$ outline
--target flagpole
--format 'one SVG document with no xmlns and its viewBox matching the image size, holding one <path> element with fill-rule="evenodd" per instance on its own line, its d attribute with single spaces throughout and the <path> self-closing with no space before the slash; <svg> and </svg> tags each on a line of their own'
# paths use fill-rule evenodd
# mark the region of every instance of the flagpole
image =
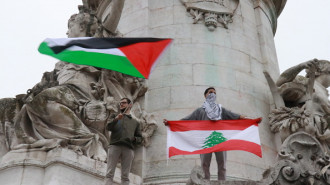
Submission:
<svg viewBox="0 0 330 185">
<path fill-rule="evenodd" d="M 169 164 L 169 143 L 171 135 L 171 132 L 169 132 L 170 127 L 169 129 L 170 125 L 168 125 L 167 128 L 167 158 L 166 156 L 167 160 L 167 167 Z"/>
</svg>

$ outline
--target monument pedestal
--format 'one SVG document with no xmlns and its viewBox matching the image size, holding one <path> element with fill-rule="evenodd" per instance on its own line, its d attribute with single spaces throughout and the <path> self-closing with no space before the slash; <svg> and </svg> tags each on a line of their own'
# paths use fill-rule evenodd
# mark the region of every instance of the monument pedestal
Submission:
<svg viewBox="0 0 330 185">
<path fill-rule="evenodd" d="M 274 37 L 278 17 L 285 4 L 284 0 L 241 1 L 233 0 L 212 1 L 178 0 L 169 1 L 159 0 L 133 0 L 125 3 L 118 29 L 125 37 L 148 37 L 173 38 L 172 44 L 160 59 L 147 81 L 148 89 L 143 106 L 147 112 L 153 114 L 159 126 L 152 139 L 152 144 L 144 151 L 142 167 L 142 175 L 144 184 L 167 184 L 184 183 L 195 165 L 200 163 L 199 155 L 174 156 L 168 163 L 166 147 L 167 135 L 166 128 L 161 124 L 164 118 L 171 120 L 179 120 L 190 114 L 197 108 L 202 106 L 205 99 L 203 93 L 210 85 L 218 91 L 217 102 L 229 110 L 241 115 L 246 115 L 251 118 L 264 117 L 263 123 L 259 125 L 259 129 L 263 158 L 258 157 L 250 153 L 239 151 L 229 151 L 227 162 L 227 179 L 239 181 L 260 181 L 263 171 L 271 165 L 276 157 L 279 140 L 269 129 L 267 118 L 273 103 L 267 82 L 263 74 L 264 70 L 270 71 L 273 78 L 279 77 L 279 72 L 274 41 Z M 209 23 L 214 23 L 223 18 L 227 11 L 222 11 L 233 5 L 237 7 L 232 11 L 233 19 L 225 24 L 220 24 L 211 32 Z M 216 175 L 217 169 L 215 157 L 211 163 L 211 175 Z M 218 11 L 220 18 L 215 17 Z"/>
<path fill-rule="evenodd" d="M 0 166 L 0 180 L 1 184 L 12 185 L 84 185 L 88 184 L 99 185 L 103 185 L 106 169 L 106 163 L 87 158 L 87 157 L 76 153 L 71 150 L 61 148 L 57 148 L 47 152 L 43 151 L 13 152 L 10 152 L 3 156 Z M 142 179 L 138 175 L 130 174 L 130 180 L 132 185 L 142 184 Z M 116 184 L 120 184 L 120 179 L 121 171 L 119 167 L 116 171 L 114 180 Z"/>
</svg>

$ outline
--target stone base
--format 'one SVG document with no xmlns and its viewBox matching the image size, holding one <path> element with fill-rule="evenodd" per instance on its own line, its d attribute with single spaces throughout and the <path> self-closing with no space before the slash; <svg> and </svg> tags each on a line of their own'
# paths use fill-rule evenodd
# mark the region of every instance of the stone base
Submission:
<svg viewBox="0 0 330 185">
<path fill-rule="evenodd" d="M 264 184 L 259 183 L 261 182 L 249 181 L 211 181 L 211 183 L 209 184 L 200 184 L 203 185 L 266 185 Z M 167 184 L 165 183 L 161 185 L 186 185 L 186 183 L 171 183 Z"/>
<path fill-rule="evenodd" d="M 94 160 L 76 153 L 71 150 L 59 148 L 57 148 L 47 152 L 43 151 L 15 152 L 10 152 L 3 156 L 0 166 L 0 180 L 1 184 L 12 185 L 86 185 L 103 185 L 106 169 L 106 163 Z M 141 177 L 130 173 L 130 180 L 132 185 L 137 185 L 142 183 Z M 114 180 L 116 184 L 120 184 L 120 177 L 121 171 L 117 167 Z"/>
<path fill-rule="evenodd" d="M 259 183 L 261 182 L 249 181 L 211 181 L 211 183 L 209 184 L 200 184 L 203 185 L 266 185 L 264 184 Z M 163 183 L 165 184 L 161 184 L 164 185 L 186 185 L 186 183 Z"/>
<path fill-rule="evenodd" d="M 211 185 L 260 185 L 260 183 L 259 182 L 251 181 L 211 181 Z"/>
</svg>

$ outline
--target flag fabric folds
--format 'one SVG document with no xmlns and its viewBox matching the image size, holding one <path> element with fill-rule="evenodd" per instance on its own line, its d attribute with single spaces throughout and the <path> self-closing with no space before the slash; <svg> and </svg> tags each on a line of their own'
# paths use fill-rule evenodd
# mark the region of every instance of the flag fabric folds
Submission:
<svg viewBox="0 0 330 185">
<path fill-rule="evenodd" d="M 170 43 L 173 39 L 147 38 L 104 38 L 82 37 L 76 38 L 57 38 L 53 39 L 49 38 L 45 39 L 40 45 L 38 49 L 40 53 L 45 54 L 66 62 L 82 65 L 88 65 L 103 68 L 120 72 L 125 74 L 142 78 L 148 78 L 159 57 L 163 51 Z"/>
<path fill-rule="evenodd" d="M 216 152 L 220 151 L 239 150 L 247 151 L 256 155 L 262 157 L 258 126 L 259 119 L 224 120 L 214 121 L 185 120 L 177 121 L 168 121 L 167 136 L 167 146 L 168 158 L 177 155 L 181 155 L 200 154 Z"/>
</svg>

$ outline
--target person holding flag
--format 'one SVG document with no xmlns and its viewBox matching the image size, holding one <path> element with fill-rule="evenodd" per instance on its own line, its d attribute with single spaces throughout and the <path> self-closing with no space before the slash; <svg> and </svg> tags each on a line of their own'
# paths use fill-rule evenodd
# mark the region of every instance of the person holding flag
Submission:
<svg viewBox="0 0 330 185">
<path fill-rule="evenodd" d="M 116 167 L 117 164 L 120 158 L 121 160 L 121 185 L 129 185 L 129 175 L 134 157 L 134 149 L 133 151 L 135 145 L 141 144 L 142 140 L 142 136 L 140 127 L 140 123 L 136 120 L 130 115 L 130 111 L 133 104 L 129 98 L 122 98 L 120 101 L 120 113 L 117 115 L 111 115 L 112 120 L 107 124 L 106 129 L 111 131 L 111 135 L 110 144 L 108 151 L 108 156 L 106 177 L 106 181 L 105 185 L 112 185 Z"/>
<path fill-rule="evenodd" d="M 208 87 L 204 93 L 205 101 L 202 107 L 198 108 L 189 115 L 180 120 L 210 120 L 214 121 L 221 120 L 232 120 L 247 119 L 247 116 L 237 114 L 230 111 L 220 105 L 216 103 L 216 91 L 214 87 Z M 218 169 L 218 180 L 225 180 L 226 174 L 226 151 L 219 151 L 214 153 L 216 157 Z M 206 153 L 200 152 L 201 164 L 205 175 L 205 179 L 210 180 L 210 165 L 212 156 L 212 152 L 210 153 Z M 169 126 L 169 121 L 166 119 L 164 119 L 163 122 L 165 126 Z M 192 152 L 186 152 L 185 154 L 195 154 Z M 257 122 L 262 121 L 260 117 Z M 226 140 L 224 137 L 222 142 Z M 175 154 L 176 156 L 180 154 Z M 183 154 L 184 155 L 184 151 Z"/>
</svg>

